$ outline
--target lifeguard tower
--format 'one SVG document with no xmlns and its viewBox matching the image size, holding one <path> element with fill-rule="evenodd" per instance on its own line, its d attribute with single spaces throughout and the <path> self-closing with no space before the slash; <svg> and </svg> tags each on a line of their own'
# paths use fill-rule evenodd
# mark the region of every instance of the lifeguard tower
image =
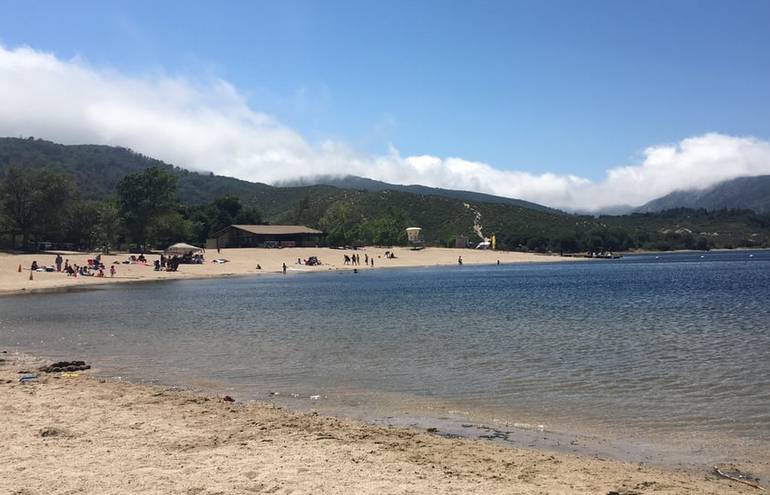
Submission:
<svg viewBox="0 0 770 495">
<path fill-rule="evenodd" d="M 406 228 L 407 238 L 409 243 L 412 247 L 413 250 L 419 250 L 424 248 L 424 242 L 421 231 L 423 230 L 419 227 L 410 227 Z"/>
</svg>

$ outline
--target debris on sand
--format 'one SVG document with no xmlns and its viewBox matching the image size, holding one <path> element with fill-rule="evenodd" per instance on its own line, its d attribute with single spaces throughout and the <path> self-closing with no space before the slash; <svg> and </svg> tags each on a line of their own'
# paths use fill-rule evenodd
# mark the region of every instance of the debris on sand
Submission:
<svg viewBox="0 0 770 495">
<path fill-rule="evenodd" d="M 56 362 L 50 365 L 41 367 L 40 366 L 39 371 L 47 373 L 66 372 L 71 372 L 88 370 L 92 367 L 83 361 L 62 361 L 60 362 Z"/>
<path fill-rule="evenodd" d="M 758 484 L 759 478 L 749 473 L 743 472 L 735 466 L 726 467 L 714 466 L 714 472 L 721 477 L 753 487 L 760 490 L 765 491 L 765 488 Z"/>
</svg>

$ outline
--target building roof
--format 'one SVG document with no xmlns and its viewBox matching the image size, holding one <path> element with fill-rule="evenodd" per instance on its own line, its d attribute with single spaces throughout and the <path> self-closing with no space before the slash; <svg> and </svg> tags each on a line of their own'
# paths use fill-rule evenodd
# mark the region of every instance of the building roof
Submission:
<svg viewBox="0 0 770 495">
<path fill-rule="evenodd" d="M 220 234 L 230 228 L 232 228 L 258 235 L 295 235 L 299 234 L 314 235 L 323 235 L 324 232 L 300 225 L 244 225 L 232 225 L 221 230 L 215 233 L 215 236 Z"/>
</svg>

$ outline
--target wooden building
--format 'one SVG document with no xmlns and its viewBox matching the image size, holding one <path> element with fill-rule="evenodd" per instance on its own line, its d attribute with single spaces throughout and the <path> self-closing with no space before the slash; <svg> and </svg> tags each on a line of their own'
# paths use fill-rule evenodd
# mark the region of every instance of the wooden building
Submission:
<svg viewBox="0 0 770 495">
<path fill-rule="evenodd" d="M 273 247 L 314 247 L 321 243 L 326 234 L 321 231 L 304 226 L 292 225 L 231 225 L 213 234 L 213 238 L 207 242 L 207 249 L 222 248 Z"/>
</svg>

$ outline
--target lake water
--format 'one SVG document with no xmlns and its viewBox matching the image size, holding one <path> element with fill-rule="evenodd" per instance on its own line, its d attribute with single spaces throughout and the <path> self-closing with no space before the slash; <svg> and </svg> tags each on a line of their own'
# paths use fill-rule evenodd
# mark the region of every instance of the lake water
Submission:
<svg viewBox="0 0 770 495">
<path fill-rule="evenodd" d="M 510 437 L 513 443 L 542 442 L 537 424 L 553 433 L 549 441 L 555 447 L 576 431 L 595 438 L 622 440 L 623 449 L 649 460 L 651 452 L 676 452 L 707 463 L 719 455 L 737 458 L 770 452 L 770 251 L 628 256 L 616 261 L 366 271 L 125 285 L 90 291 L 0 298 L 0 346 L 57 358 L 82 358 L 96 363 L 103 374 L 231 393 L 239 399 L 270 399 L 288 405 L 400 424 L 440 424 L 445 431 L 463 432 L 462 423 L 487 424 L 503 429 L 538 433 Z"/>
</svg>

